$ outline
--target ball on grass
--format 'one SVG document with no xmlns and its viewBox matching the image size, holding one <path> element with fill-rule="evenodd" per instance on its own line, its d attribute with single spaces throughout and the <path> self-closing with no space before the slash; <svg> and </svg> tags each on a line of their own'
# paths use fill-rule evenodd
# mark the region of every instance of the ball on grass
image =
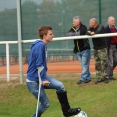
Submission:
<svg viewBox="0 0 117 117">
<path fill-rule="evenodd" d="M 83 111 L 81 111 L 81 112 L 74 116 L 75 117 L 88 117 L 86 113 Z"/>
</svg>

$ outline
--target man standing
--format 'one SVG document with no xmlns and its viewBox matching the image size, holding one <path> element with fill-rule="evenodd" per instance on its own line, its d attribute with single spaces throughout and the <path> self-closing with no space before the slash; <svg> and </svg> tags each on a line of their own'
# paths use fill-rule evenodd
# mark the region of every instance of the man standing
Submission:
<svg viewBox="0 0 117 117">
<path fill-rule="evenodd" d="M 91 75 L 89 71 L 90 57 L 90 45 L 88 39 L 78 39 L 74 40 L 74 53 L 78 55 L 77 56 L 80 62 L 82 69 L 82 74 L 80 80 L 76 83 L 79 84 L 80 84 L 84 82 L 87 83 L 91 81 Z M 87 27 L 81 23 L 81 18 L 78 16 L 77 16 L 73 18 L 73 27 L 68 31 L 67 36 L 76 36 L 85 35 L 86 31 L 87 31 Z"/>
<path fill-rule="evenodd" d="M 103 81 L 106 83 L 110 82 L 109 81 L 107 75 L 107 49 L 106 38 L 102 37 L 104 38 L 93 38 L 92 40 L 94 47 L 94 52 L 95 66 L 97 81 L 94 83 L 96 84 Z M 90 19 L 89 23 L 90 27 L 87 32 L 86 34 L 89 35 L 101 34 L 105 33 L 105 30 L 103 26 L 99 24 L 98 23 L 96 18 L 91 18 L 93 19 Z"/>
<path fill-rule="evenodd" d="M 63 113 L 64 116 L 67 117 L 78 114 L 81 110 L 80 108 L 70 108 L 69 101 L 68 103 L 67 93 L 62 82 L 59 81 L 54 78 L 50 77 L 46 75 L 47 70 L 46 61 L 46 45 L 50 42 L 52 41 L 53 35 L 52 28 L 48 26 L 41 26 L 38 31 L 40 38 L 40 40 L 38 40 L 33 43 L 32 43 L 30 52 L 28 64 L 27 77 L 26 82 L 28 90 L 32 93 L 37 100 L 38 100 L 39 84 L 39 80 L 38 75 L 39 71 L 40 73 L 41 79 L 42 81 L 40 91 L 40 95 L 39 99 L 40 105 L 39 105 L 37 117 L 41 117 L 42 113 L 48 108 L 50 104 L 45 92 L 44 88 L 49 89 L 56 89 L 57 96 L 61 105 L 61 106 Z M 40 67 L 41 69 L 43 67 L 44 69 L 40 72 L 40 71 Z M 36 111 L 33 116 L 34 117 L 36 117 Z"/>
<path fill-rule="evenodd" d="M 113 71 L 117 65 L 117 36 L 112 36 L 114 37 L 107 37 L 106 40 L 107 38 L 108 52 L 108 75 L 110 80 L 115 80 L 117 79 L 113 78 Z M 115 18 L 111 16 L 108 18 L 108 23 L 107 21 L 108 24 L 105 28 L 106 33 L 117 33 L 117 27 L 115 25 Z"/>
</svg>

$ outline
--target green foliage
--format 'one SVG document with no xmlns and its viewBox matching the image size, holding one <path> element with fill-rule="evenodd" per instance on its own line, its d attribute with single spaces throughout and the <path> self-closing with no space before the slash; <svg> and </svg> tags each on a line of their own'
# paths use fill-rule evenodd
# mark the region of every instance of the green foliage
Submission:
<svg viewBox="0 0 117 117">
<path fill-rule="evenodd" d="M 89 19 L 92 17 L 97 17 L 95 18 L 99 19 L 98 2 L 98 0 L 55 0 L 42 0 L 42 2 L 36 2 L 32 0 L 28 0 L 24 1 L 21 0 L 21 12 L 22 20 L 21 18 L 22 28 L 22 39 L 31 39 L 38 38 L 37 30 L 40 25 L 49 25 L 53 27 L 54 33 L 56 37 L 61 36 L 66 36 L 66 32 L 69 30 L 72 25 L 72 18 L 77 15 L 81 16 L 83 23 L 88 26 Z M 0 40 L 4 41 L 5 40 L 17 40 L 17 8 L 9 9 L 6 8 L 4 11 L 0 11 Z M 101 2 L 102 14 L 102 22 L 105 26 L 108 16 L 112 15 L 116 17 L 116 3 L 117 1 L 113 0 L 112 1 L 108 0 L 104 0 Z M 112 7 L 113 9 L 110 8 Z"/>
<path fill-rule="evenodd" d="M 99 11 L 98 4 L 99 6 L 98 0 L 21 0 L 21 26 L 22 40 L 34 39 L 38 39 L 39 38 L 37 29 L 38 31 L 39 26 L 44 25 L 48 25 L 52 27 L 53 28 L 54 36 L 57 37 L 61 37 L 66 36 L 67 31 L 68 32 L 72 25 L 72 18 L 77 15 L 81 17 L 82 21 L 82 23 L 89 27 L 89 22 L 90 18 L 94 17 L 98 19 L 99 19 Z M 17 10 L 16 6 L 13 8 L 7 8 L 6 4 L 2 4 L 2 1 L 1 4 L 5 9 L 2 11 L 0 11 L 0 41 L 16 41 L 18 40 L 17 27 Z M 117 6 L 117 0 L 101 0 L 101 5 L 102 23 L 104 26 L 107 25 L 107 18 L 111 15 L 115 17 L 115 20 L 117 17 L 116 13 L 117 9 L 116 4 Z M 48 44 L 48 49 L 73 49 L 73 40 L 69 41 L 68 42 L 66 48 L 63 43 L 64 43 L 64 41 L 60 41 L 54 42 Z M 11 55 L 16 56 L 18 55 L 18 47 L 19 46 L 15 45 L 10 47 L 10 51 Z M 28 56 L 29 52 L 25 50 L 30 48 L 30 45 L 23 44 L 23 54 Z M 1 56 L 5 55 L 5 46 L 1 45 L 0 48 L 0 54 Z M 14 4 L 12 0 L 11 1 L 9 5 L 9 6 L 13 6 L 11 5 Z M 67 52 L 65 53 L 67 53 L 71 55 L 71 53 Z M 91 48 L 92 44 L 90 39 Z M 52 50 L 52 54 L 54 53 Z M 58 54 L 60 53 L 55 52 Z"/>
<path fill-rule="evenodd" d="M 116 117 L 117 110 L 116 107 L 117 103 L 116 99 L 117 87 L 116 83 L 117 81 L 111 81 L 107 84 L 103 83 L 100 83 L 96 85 L 94 83 L 96 79 L 95 80 L 95 75 L 93 75 L 93 79 L 90 83 L 86 84 L 77 85 L 76 83 L 79 79 L 79 74 L 53 74 L 52 77 L 56 77 L 59 80 L 63 82 L 67 91 L 69 102 L 72 108 L 73 107 L 81 107 L 83 111 L 84 111 L 87 113 L 88 117 Z M 0 117 L 30 117 L 32 116 L 36 108 L 36 100 L 31 93 L 27 90 L 25 82 L 23 85 L 19 85 L 19 81 L 15 80 L 8 83 L 5 81 L 0 81 Z M 56 91 L 54 90 L 46 90 L 47 95 L 50 101 L 50 107 L 46 110 L 42 116 L 43 117 L 63 117 L 60 105 L 56 95 Z M 116 74 L 115 77 L 117 76 Z"/>
</svg>

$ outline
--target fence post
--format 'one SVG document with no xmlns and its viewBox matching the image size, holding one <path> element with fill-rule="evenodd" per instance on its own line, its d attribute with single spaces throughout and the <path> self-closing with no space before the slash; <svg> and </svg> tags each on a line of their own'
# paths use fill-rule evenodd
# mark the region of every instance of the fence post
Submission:
<svg viewBox="0 0 117 117">
<path fill-rule="evenodd" d="M 10 44 L 6 43 L 6 60 L 7 72 L 7 82 L 11 81 L 10 80 L 10 66 L 9 53 L 9 45 Z"/>
<path fill-rule="evenodd" d="M 23 69 L 22 56 L 22 41 L 21 43 L 22 39 L 21 28 L 21 0 L 17 0 L 17 19 L 18 33 L 18 45 L 19 59 L 19 68 L 20 80 L 20 84 L 23 84 Z"/>
<path fill-rule="evenodd" d="M 101 18 L 102 20 L 101 13 L 101 0 L 98 0 L 99 13 L 99 22 L 101 25 Z"/>
</svg>

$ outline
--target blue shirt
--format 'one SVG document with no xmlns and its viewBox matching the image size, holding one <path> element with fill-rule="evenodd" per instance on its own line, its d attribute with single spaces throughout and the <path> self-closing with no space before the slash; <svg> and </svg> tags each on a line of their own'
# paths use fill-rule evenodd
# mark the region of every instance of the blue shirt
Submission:
<svg viewBox="0 0 117 117">
<path fill-rule="evenodd" d="M 47 67 L 46 62 L 46 46 L 43 41 L 39 40 L 36 41 L 31 44 L 29 59 L 28 62 L 27 78 L 28 80 L 35 81 L 39 81 L 38 74 L 38 67 L 40 67 L 44 66 L 44 68 L 41 72 L 40 74 L 42 81 L 48 80 L 46 78 Z"/>
</svg>

